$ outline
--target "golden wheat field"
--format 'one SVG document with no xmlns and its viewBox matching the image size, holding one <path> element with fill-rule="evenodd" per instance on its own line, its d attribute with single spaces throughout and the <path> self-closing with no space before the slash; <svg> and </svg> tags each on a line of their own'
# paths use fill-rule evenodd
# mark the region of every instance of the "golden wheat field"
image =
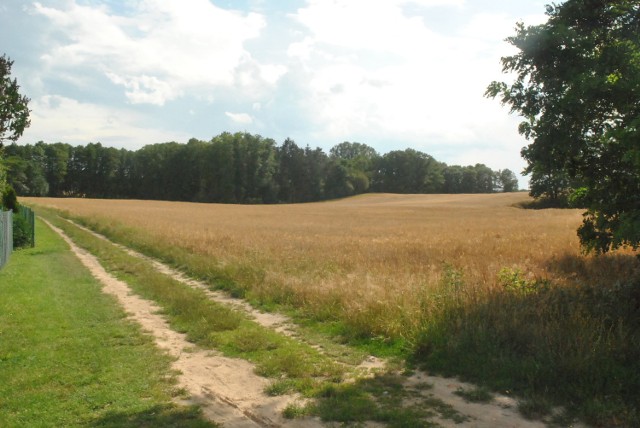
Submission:
<svg viewBox="0 0 640 428">
<path fill-rule="evenodd" d="M 315 312 L 338 311 L 348 315 L 352 325 L 365 324 L 371 329 L 371 318 L 377 319 L 376 334 L 395 335 L 412 328 L 413 315 L 420 311 L 418 296 L 439 285 L 446 269 L 458 271 L 468 290 L 490 290 L 498 286 L 498 273 L 504 268 L 518 269 L 527 277 L 549 279 L 558 284 L 571 283 L 578 275 L 588 276 L 599 272 L 610 280 L 612 270 L 590 269 L 589 259 L 581 255 L 576 230 L 581 220 L 581 210 L 531 210 L 518 208 L 517 204 L 530 200 L 524 193 L 481 195 L 406 195 L 372 194 L 337 201 L 291 205 L 233 205 L 127 200 L 24 198 L 27 203 L 57 208 L 128 235 L 131 241 L 161 248 L 173 248 L 191 256 L 182 263 L 198 265 L 189 267 L 201 272 L 224 269 L 254 295 L 266 300 L 273 295 Z"/>
</svg>

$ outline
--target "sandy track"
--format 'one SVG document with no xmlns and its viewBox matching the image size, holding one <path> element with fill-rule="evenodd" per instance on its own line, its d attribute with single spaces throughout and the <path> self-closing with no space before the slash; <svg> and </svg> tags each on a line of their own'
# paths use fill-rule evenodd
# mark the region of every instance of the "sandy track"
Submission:
<svg viewBox="0 0 640 428">
<path fill-rule="evenodd" d="M 202 290 L 209 299 L 242 312 L 259 325 L 273 330 L 288 337 L 299 338 L 296 326 L 287 316 L 280 314 L 263 312 L 258 310 L 244 300 L 231 297 L 221 291 L 211 290 L 209 286 L 205 283 L 189 277 L 183 273 L 156 259 L 112 241 L 105 236 L 68 219 L 68 222 L 90 234 L 115 246 L 132 256 L 149 262 L 159 272 L 187 285 Z M 373 356 L 368 356 L 361 364 L 356 367 L 356 372 L 365 374 L 374 372 L 385 367 L 385 362 Z M 322 352 L 321 348 L 310 343 L 309 345 Z"/>
<path fill-rule="evenodd" d="M 255 375 L 253 365 L 243 360 L 226 358 L 209 351 L 199 350 L 186 340 L 185 335 L 173 331 L 163 317 L 157 314 L 160 308 L 152 302 L 133 295 L 127 284 L 108 274 L 93 255 L 75 245 L 65 233 L 47 222 L 52 229 L 62 236 L 81 261 L 103 285 L 104 292 L 115 296 L 131 317 L 152 334 L 158 345 L 176 359 L 172 367 L 181 373 L 177 381 L 192 397 L 183 402 L 200 405 L 206 417 L 229 428 L 259 427 L 307 427 L 312 428 L 325 426 L 316 418 L 289 420 L 282 418 L 282 411 L 288 404 L 297 401 L 295 396 L 268 397 L 263 391 L 269 380 Z M 423 372 L 417 372 L 406 380 L 406 387 L 411 388 L 425 383 L 431 385 L 429 389 L 416 393 L 415 401 L 419 403 L 422 397 L 440 399 L 470 419 L 466 422 L 458 424 L 446 419 L 438 419 L 437 423 L 446 427 L 506 428 L 541 428 L 547 426 L 543 422 L 526 420 L 518 413 L 516 400 L 511 397 L 496 395 L 491 403 L 468 403 L 454 392 L 461 388 L 467 390 L 475 387 L 457 380 L 428 375 Z M 149 262 L 160 272 L 188 285 L 201 289 L 213 300 L 233 307 L 247 314 L 258 323 L 288 336 L 296 336 L 296 328 L 286 316 L 260 312 L 242 300 L 229 297 L 221 292 L 211 291 L 205 283 L 193 279 L 157 260 L 119 244 L 113 242 L 104 236 L 72 222 L 76 226 L 116 246 L 131 255 Z M 384 361 L 372 357 L 361 364 L 361 368 L 376 370 L 384 367 Z M 372 423 L 365 426 L 376 427 L 381 425 Z"/>
<path fill-rule="evenodd" d="M 133 320 L 138 323 L 153 336 L 158 346 L 174 358 L 173 368 L 180 372 L 177 383 L 188 392 L 191 397 L 187 402 L 200 405 L 205 416 L 211 420 L 230 428 L 279 427 L 322 427 L 317 419 L 287 420 L 281 416 L 282 409 L 297 398 L 291 396 L 269 397 L 262 392 L 268 381 L 254 373 L 254 366 L 243 360 L 226 358 L 209 351 L 198 350 L 186 340 L 185 335 L 171 330 L 166 320 L 158 313 L 160 308 L 152 302 L 134 295 L 126 284 L 107 273 L 94 256 L 79 247 L 61 229 L 45 222 L 68 243 L 72 251 L 100 282 L 104 293 L 114 296 Z"/>
</svg>

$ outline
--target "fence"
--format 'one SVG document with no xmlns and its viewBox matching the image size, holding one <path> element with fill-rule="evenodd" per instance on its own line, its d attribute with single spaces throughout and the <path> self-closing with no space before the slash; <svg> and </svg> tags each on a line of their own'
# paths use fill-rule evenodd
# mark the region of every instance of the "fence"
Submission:
<svg viewBox="0 0 640 428">
<path fill-rule="evenodd" d="M 13 215 L 12 211 L 4 212 L 0 210 L 0 270 L 8 261 L 11 253 L 13 249 Z"/>
<path fill-rule="evenodd" d="M 13 220 L 14 222 L 13 216 L 16 215 L 22 217 L 28 225 L 28 227 L 26 231 L 28 235 L 26 238 L 27 244 L 34 248 L 35 244 L 35 214 L 30 208 L 21 206 L 17 214 L 15 214 L 11 211 L 2 211 L 0 208 L 0 268 L 1 270 L 8 261 L 13 250 Z"/>
</svg>

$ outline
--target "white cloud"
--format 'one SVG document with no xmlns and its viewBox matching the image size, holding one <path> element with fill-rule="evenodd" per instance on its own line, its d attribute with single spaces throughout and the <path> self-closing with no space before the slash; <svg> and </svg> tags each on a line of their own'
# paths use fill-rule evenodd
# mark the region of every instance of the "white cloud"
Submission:
<svg viewBox="0 0 640 428">
<path fill-rule="evenodd" d="M 361 0 L 336 0 L 332 1 L 310 0 L 304 8 L 298 10 L 294 18 L 307 27 L 310 33 L 306 38 L 289 46 L 288 54 L 308 73 L 310 114 L 324 138 L 345 139 L 355 135 L 365 138 L 379 139 L 381 135 L 404 144 L 463 145 L 483 138 L 480 131 L 488 127 L 497 135 L 483 144 L 518 139 L 517 134 L 503 118 L 506 113 L 496 102 L 484 99 L 483 94 L 489 82 L 501 78 L 501 42 L 478 36 L 477 31 L 483 25 L 501 24 L 495 33 L 499 35 L 509 21 L 513 27 L 516 20 L 503 16 L 481 15 L 471 19 L 466 28 L 454 35 L 444 35 L 431 30 L 420 15 L 407 15 L 402 6 L 410 1 L 400 0 L 369 2 Z M 465 2 L 447 2 L 435 0 L 412 1 L 426 7 L 440 5 L 463 7 Z M 505 31 L 500 40 L 513 31 Z"/>
<path fill-rule="evenodd" d="M 249 114 L 245 113 L 239 113 L 225 112 L 225 115 L 230 118 L 230 119 L 236 123 L 241 124 L 249 124 L 253 123 L 253 119 Z"/>
<path fill-rule="evenodd" d="M 88 103 L 83 103 L 70 98 L 53 95 L 46 95 L 31 101 L 29 106 L 32 111 L 31 116 L 31 125 L 25 132 L 21 138 L 23 142 L 32 143 L 40 140 L 48 142 L 60 141 L 71 144 L 86 144 L 90 142 L 101 142 L 106 145 L 118 147 L 137 148 L 143 145 L 172 140 L 179 141 L 187 141 L 188 135 L 155 128 L 155 129 L 143 126 L 144 117 L 132 110 L 114 108 Z"/>
<path fill-rule="evenodd" d="M 266 24 L 265 17 L 254 13 L 240 13 L 219 8 L 207 0 L 142 0 L 132 4 L 133 12 L 125 16 L 117 15 L 106 8 L 80 4 L 75 0 L 71 0 L 63 10 L 34 3 L 35 11 L 49 18 L 58 30 L 63 32 L 69 41 L 64 41 L 45 57 L 50 67 L 65 68 L 82 66 L 101 72 L 113 82 L 124 87 L 129 102 L 161 105 L 186 93 L 203 97 L 219 88 L 238 84 L 249 87 L 274 85 L 287 70 L 279 64 L 259 64 L 244 47 L 246 42 L 259 36 Z M 239 78 L 238 69 L 248 65 L 257 71 Z"/>
<path fill-rule="evenodd" d="M 373 2 L 365 0 L 336 0 L 332 1 L 316 0 L 309 0 L 307 6 L 296 11 L 294 18 L 307 27 L 312 32 L 314 43 L 322 43 L 354 49 L 391 53 L 406 52 L 411 49 L 411 45 L 407 45 L 406 41 L 430 40 L 436 36 L 422 24 L 422 20 L 418 17 L 406 17 L 401 7 L 402 1 L 381 1 Z"/>
<path fill-rule="evenodd" d="M 123 77 L 111 72 L 106 72 L 107 76 L 113 83 L 124 86 L 127 90 L 125 94 L 132 104 L 149 104 L 161 106 L 165 104 L 166 101 L 171 100 L 179 96 L 181 92 L 176 91 L 166 82 L 152 76 L 143 75 L 139 76 Z"/>
<path fill-rule="evenodd" d="M 400 3 L 410 3 L 426 7 L 443 6 L 447 6 L 451 7 L 454 6 L 460 8 L 466 4 L 466 0 L 399 0 Z"/>
</svg>

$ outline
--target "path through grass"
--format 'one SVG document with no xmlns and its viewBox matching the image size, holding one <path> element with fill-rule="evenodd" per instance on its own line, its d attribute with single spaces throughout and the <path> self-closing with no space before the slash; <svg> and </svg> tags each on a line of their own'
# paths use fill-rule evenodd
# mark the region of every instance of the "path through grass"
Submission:
<svg viewBox="0 0 640 428">
<path fill-rule="evenodd" d="M 176 393 L 169 360 L 137 326 L 127 320 L 125 314 L 111 297 L 102 294 L 99 285 L 67 248 L 65 243 L 48 228 L 37 222 L 37 248 L 14 252 L 10 262 L 0 273 L 0 425 L 5 427 L 44 426 L 102 426 L 207 427 L 216 426 L 202 419 L 197 408 L 180 407 L 171 402 Z"/>
<path fill-rule="evenodd" d="M 369 420 L 386 423 L 390 426 L 434 426 L 430 419 L 437 415 L 447 419 L 463 418 L 460 414 L 436 398 L 421 406 L 404 406 L 401 384 L 397 378 L 384 376 L 373 379 L 364 379 L 353 384 L 344 380 L 353 377 L 355 368 L 345 364 L 336 363 L 335 356 L 325 354 L 309 344 L 279 334 L 257 324 L 225 306 L 209 300 L 203 290 L 195 289 L 159 272 L 149 261 L 140 259 L 45 210 L 38 213 L 59 227 L 79 245 L 98 257 L 103 265 L 115 276 L 127 282 L 134 292 L 159 304 L 172 327 L 186 334 L 189 340 L 204 349 L 215 349 L 228 356 L 242 358 L 255 364 L 257 373 L 273 380 L 265 392 L 270 395 L 299 393 L 306 397 L 306 406 L 293 405 L 284 410 L 285 417 L 319 416 L 322 420 L 349 423 L 359 423 Z M 389 390 L 397 390 L 392 399 L 388 398 Z M 331 404 L 338 401 L 342 404 L 337 409 Z"/>
</svg>

